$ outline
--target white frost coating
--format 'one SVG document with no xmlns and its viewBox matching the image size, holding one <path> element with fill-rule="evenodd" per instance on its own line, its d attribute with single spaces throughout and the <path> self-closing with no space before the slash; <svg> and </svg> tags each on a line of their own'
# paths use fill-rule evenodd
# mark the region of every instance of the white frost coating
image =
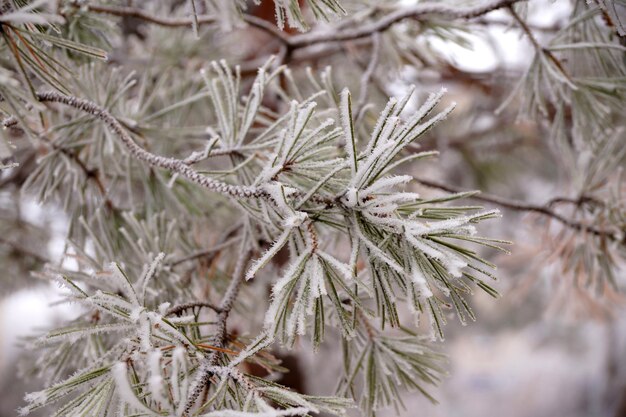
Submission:
<svg viewBox="0 0 626 417">
<path fill-rule="evenodd" d="M 267 386 L 263 387 L 259 387 L 257 390 L 263 393 L 272 393 L 289 401 L 286 401 L 292 404 L 297 404 L 304 407 L 310 411 L 308 412 L 319 413 L 319 408 L 301 396 L 293 392 L 278 388 L 278 387 Z"/>
<path fill-rule="evenodd" d="M 452 276 L 457 278 L 462 276 L 462 269 L 467 266 L 467 263 L 459 258 L 450 253 L 445 253 L 437 249 L 436 249 L 424 242 L 419 238 L 413 237 L 408 232 L 405 236 L 410 244 L 427 255 L 440 261 L 444 267 Z"/>
<path fill-rule="evenodd" d="M 272 180 L 275 176 L 283 170 L 283 164 L 272 166 L 268 166 L 264 167 L 255 180 L 255 184 L 263 184 L 267 183 Z M 267 186 L 266 187 L 267 191 L 271 193 Z"/>
<path fill-rule="evenodd" d="M 402 120 L 398 117 L 392 116 L 388 120 L 383 129 L 378 140 L 378 145 L 375 149 L 379 146 L 391 144 L 395 143 L 394 139 L 394 135 L 396 132 L 397 127 L 401 124 Z"/>
<path fill-rule="evenodd" d="M 383 128 L 383 125 L 388 121 L 393 110 L 397 103 L 396 97 L 389 99 L 385 108 L 380 114 L 371 136 L 368 146 L 366 150 L 366 154 L 369 154 L 377 143 L 379 137 Z"/>
<path fill-rule="evenodd" d="M 353 187 L 349 187 L 351 188 L 348 188 L 342 200 L 344 205 L 350 208 L 352 208 L 356 207 L 359 203 L 359 190 Z"/>
<path fill-rule="evenodd" d="M 284 274 L 282 278 L 275 283 L 272 289 L 272 301 L 269 306 L 264 319 L 264 328 L 273 332 L 278 324 L 276 320 L 277 315 L 282 303 L 283 299 L 281 292 L 288 283 L 295 278 L 295 276 L 300 268 L 307 268 L 303 264 L 310 255 L 310 249 L 294 260 L 288 269 Z M 295 319 L 296 312 L 299 305 L 302 300 L 302 297 L 297 297 L 296 305 L 293 308 L 292 316 L 290 318 L 290 322 Z M 293 328 L 295 327 L 295 322 L 287 324 Z M 306 269 L 302 271 L 301 276 L 307 274 Z M 300 290 L 303 289 L 301 285 Z"/>
<path fill-rule="evenodd" d="M 265 85 L 265 77 L 266 73 L 264 68 L 260 68 L 257 76 L 249 94 L 242 118 L 239 132 L 239 136 L 237 140 L 237 146 L 243 144 L 245 137 L 249 130 L 257 114 L 257 112 L 263 98 Z"/>
<path fill-rule="evenodd" d="M 294 188 L 288 187 L 276 182 L 271 182 L 262 185 L 261 188 L 269 194 L 276 204 L 278 211 L 284 216 L 286 216 L 293 213 L 294 210 L 288 205 L 285 198 L 297 191 Z"/>
<path fill-rule="evenodd" d="M 25 401 L 34 405 L 38 405 L 43 404 L 47 401 L 48 397 L 47 393 L 44 391 L 37 391 L 35 392 L 27 393 L 24 397 Z"/>
<path fill-rule="evenodd" d="M 389 195 L 384 195 L 378 196 L 370 201 L 366 202 L 363 206 L 368 208 L 368 210 L 370 206 L 380 206 L 393 203 L 400 203 L 413 202 L 420 198 L 419 193 L 403 192 L 401 193 L 396 193 Z"/>
<path fill-rule="evenodd" d="M 319 124 L 319 126 L 309 131 L 303 139 L 302 144 L 296 150 L 300 150 L 316 148 L 321 142 L 327 141 L 331 137 L 340 132 L 338 129 L 332 131 L 325 134 L 323 132 L 335 124 L 335 119 L 329 118 Z"/>
<path fill-rule="evenodd" d="M 171 303 L 169 302 L 164 302 L 160 304 L 159 303 L 158 309 L 157 307 L 159 313 L 161 316 L 165 316 L 167 312 L 167 311 L 171 305 Z"/>
<path fill-rule="evenodd" d="M 246 273 L 246 280 L 252 279 L 258 272 L 262 268 L 267 264 L 286 243 L 292 231 L 291 229 L 286 229 L 281 235 L 268 250 L 264 253 L 262 257 L 254 261 L 251 267 Z"/>
<path fill-rule="evenodd" d="M 349 187 L 360 188 L 364 182 L 365 183 L 368 177 L 365 175 L 371 173 L 371 169 L 381 157 L 381 156 L 389 151 L 391 151 L 395 144 L 391 141 L 385 141 L 387 142 L 382 142 L 374 148 L 373 152 L 371 153 L 361 165 L 357 173 L 353 177 L 350 183 Z"/>
<path fill-rule="evenodd" d="M 386 191 L 390 189 L 399 185 L 405 184 L 411 181 L 413 177 L 409 175 L 399 175 L 380 179 L 375 182 L 370 186 L 362 190 L 364 195 L 369 195 L 377 192 Z"/>
<path fill-rule="evenodd" d="M 36 339 L 34 343 L 36 345 L 44 345 L 52 341 L 56 341 L 65 339 L 72 342 L 76 341 L 80 338 L 95 334 L 113 332 L 119 332 L 128 331 L 135 328 L 133 325 L 122 323 L 114 323 L 112 324 L 106 324 L 93 326 L 91 327 L 62 329 L 56 332 L 50 332 L 47 334 Z"/>
<path fill-rule="evenodd" d="M 142 304 L 145 300 L 145 295 L 148 284 L 152 278 L 156 275 L 157 271 L 165 257 L 165 254 L 162 252 L 156 256 L 152 262 L 144 272 L 139 280 L 139 288 L 141 288 L 141 298 Z"/>
<path fill-rule="evenodd" d="M 158 416 L 159 414 L 155 412 L 142 403 L 136 396 L 132 387 L 131 386 L 127 376 L 127 366 L 125 362 L 119 362 L 110 369 L 117 389 L 116 390 L 121 400 L 122 400 L 137 411 L 153 416 Z"/>
<path fill-rule="evenodd" d="M 455 229 L 463 227 L 463 230 L 466 230 L 470 233 L 475 233 L 475 228 L 471 225 L 467 225 L 470 221 L 478 217 L 488 216 L 493 215 L 498 215 L 500 211 L 496 209 L 484 212 L 469 216 L 461 216 L 454 218 L 444 220 L 435 222 L 428 222 L 425 224 L 429 227 L 428 231 L 435 231 L 448 230 Z M 470 226 L 469 228 L 466 226 Z"/>
<path fill-rule="evenodd" d="M 141 314 L 139 318 L 139 326 L 138 330 L 140 342 L 141 350 L 146 353 L 152 349 L 151 336 L 151 323 L 149 318 L 147 314 Z"/>
<path fill-rule="evenodd" d="M 283 222 L 283 226 L 288 229 L 296 228 L 302 225 L 308 218 L 308 213 L 304 212 L 297 211 L 291 215 L 286 218 Z"/>
<path fill-rule="evenodd" d="M 295 121 L 289 142 L 289 147 L 287 150 L 286 155 L 291 155 L 296 140 L 300 138 L 304 129 L 314 110 L 317 105 L 316 101 L 307 104 L 304 108 L 300 109 L 297 113 Z"/>
<path fill-rule="evenodd" d="M 370 251 L 375 257 L 384 262 L 398 273 L 403 274 L 404 272 L 403 268 L 395 261 L 392 259 L 383 251 L 376 245 L 364 236 L 362 232 L 357 227 L 357 232 L 359 239 Z"/>
<path fill-rule="evenodd" d="M 133 322 L 138 322 L 146 309 L 142 306 L 136 306 L 131 310 L 130 315 L 130 320 Z"/>
<path fill-rule="evenodd" d="M 353 176 L 357 173 L 356 152 L 356 143 L 353 134 L 353 128 L 351 116 L 351 98 L 349 90 L 347 88 L 342 90 L 341 94 L 340 111 L 341 126 L 343 127 L 345 142 L 345 147 L 351 166 L 352 174 Z"/>
<path fill-rule="evenodd" d="M 314 256 L 310 261 L 311 265 L 309 272 L 311 279 L 311 287 L 312 295 L 316 298 L 327 295 L 327 291 L 325 286 L 324 277 L 324 271 L 321 263 L 318 257 Z"/>
<path fill-rule="evenodd" d="M 304 290 L 307 284 L 310 283 L 310 277 L 308 272 L 303 278 L 300 284 L 292 312 L 287 322 L 287 330 L 288 338 L 287 342 L 290 344 L 293 343 L 295 333 L 303 336 L 306 332 L 306 315 L 307 305 L 310 301 L 310 298 L 304 296 Z"/>
<path fill-rule="evenodd" d="M 187 390 L 188 386 L 187 379 L 187 371 L 186 352 L 184 348 L 179 346 L 174 349 L 172 356 L 172 373 L 170 381 L 174 403 L 178 404 L 176 415 L 181 415 L 184 407 L 187 396 Z M 184 376 L 181 384 L 180 377 L 181 372 Z"/>
<path fill-rule="evenodd" d="M 129 281 L 122 271 L 120 267 L 117 263 L 114 262 L 109 264 L 109 270 L 116 283 L 117 283 L 121 286 L 121 290 L 128 298 L 133 304 L 140 304 L 134 289 Z"/>
<path fill-rule="evenodd" d="M 414 257 L 410 257 L 411 271 L 410 277 L 413 282 L 416 286 L 419 292 L 421 297 L 427 298 L 431 297 L 433 294 L 428 285 L 427 280 L 420 267 L 416 262 Z"/>
<path fill-rule="evenodd" d="M 243 350 L 239 354 L 235 359 L 228 364 L 229 367 L 234 367 L 238 365 L 248 358 L 256 354 L 256 353 L 270 345 L 274 341 L 267 334 L 261 333 L 258 337 Z"/>
<path fill-rule="evenodd" d="M 150 375 L 148 382 L 149 390 L 153 398 L 163 406 L 171 406 L 169 399 L 164 393 L 164 380 L 161 373 L 161 364 L 162 352 L 158 349 L 154 349 L 148 355 L 148 363 L 150 371 Z"/>
<path fill-rule="evenodd" d="M 272 294 L 276 296 L 280 293 L 283 289 L 294 277 L 298 271 L 298 269 L 302 267 L 302 263 L 305 262 L 310 255 L 312 250 L 309 249 L 296 258 L 291 264 L 284 274 L 274 285 L 272 289 Z"/>
<path fill-rule="evenodd" d="M 431 93 L 426 101 L 417 111 L 406 123 L 407 127 L 413 127 L 423 119 L 440 101 L 443 95 L 447 93 L 447 89 L 443 86 L 438 93 Z"/>
<path fill-rule="evenodd" d="M 350 266 L 340 261 L 331 255 L 323 251 L 317 251 L 316 254 L 327 262 L 337 271 L 348 281 L 353 280 L 353 274 L 350 268 Z"/>
<path fill-rule="evenodd" d="M 360 246 L 359 240 L 357 234 L 352 232 L 350 235 L 351 245 L 351 252 L 350 256 L 349 265 L 350 270 L 353 277 L 357 275 L 357 264 Z M 354 221 L 353 224 L 354 226 Z"/>
</svg>

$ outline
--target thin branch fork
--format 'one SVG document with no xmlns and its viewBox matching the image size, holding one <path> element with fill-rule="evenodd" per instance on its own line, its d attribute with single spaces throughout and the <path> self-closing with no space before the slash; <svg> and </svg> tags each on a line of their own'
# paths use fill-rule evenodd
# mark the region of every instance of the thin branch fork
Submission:
<svg viewBox="0 0 626 417">
<path fill-rule="evenodd" d="M 227 321 L 242 284 L 245 279 L 245 273 L 251 254 L 249 250 L 244 250 L 235 267 L 231 281 L 220 304 L 217 308 L 219 311 L 217 319 L 217 328 L 215 338 L 212 344 L 213 348 L 224 349 L 228 336 L 227 325 Z M 212 374 L 212 370 L 218 363 L 220 351 L 214 350 L 200 365 L 186 401 L 182 417 L 188 417 L 201 394 L 209 384 Z"/>
<path fill-rule="evenodd" d="M 537 53 L 543 54 L 554 63 L 554 64 L 563 75 L 569 82 L 573 83 L 573 79 L 568 73 L 560 60 L 548 49 L 542 46 L 536 38 L 532 32 L 529 26 L 519 15 L 514 9 L 511 5 L 507 5 L 509 12 L 514 19 L 519 25 L 522 30 L 527 36 Z"/>
<path fill-rule="evenodd" d="M 602 238 L 606 238 L 619 243 L 620 238 L 616 232 L 602 229 L 580 222 L 565 217 L 551 209 L 550 204 L 544 205 L 536 205 L 496 196 L 488 194 L 481 194 L 472 195 L 468 197 L 476 200 L 490 203 L 513 210 L 518 211 L 535 212 L 554 219 L 566 226 L 574 230 L 587 232 Z M 414 178 L 415 181 L 424 186 L 452 193 L 466 192 L 467 190 L 425 179 Z"/>
</svg>

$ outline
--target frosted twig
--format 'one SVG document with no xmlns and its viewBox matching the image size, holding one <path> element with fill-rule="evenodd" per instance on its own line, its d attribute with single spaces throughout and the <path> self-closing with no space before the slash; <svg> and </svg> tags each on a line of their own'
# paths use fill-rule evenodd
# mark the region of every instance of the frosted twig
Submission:
<svg viewBox="0 0 626 417">
<path fill-rule="evenodd" d="M 238 261 L 235 267 L 232 278 L 218 309 L 216 336 L 212 344 L 217 348 L 223 348 L 226 342 L 227 334 L 227 330 L 226 323 L 242 284 L 244 280 L 246 267 L 249 260 L 249 251 L 244 251 Z M 216 366 L 219 358 L 219 353 L 215 350 L 201 363 L 193 383 L 186 401 L 183 413 L 183 417 L 189 416 L 192 408 L 200 395 L 209 383 L 212 373 L 211 369 Z"/>
<path fill-rule="evenodd" d="M 51 91 L 36 93 L 38 100 L 44 102 L 57 102 L 95 116 L 105 123 L 110 130 L 117 136 L 130 152 L 131 156 L 147 163 L 152 166 L 163 168 L 178 174 L 199 185 L 217 193 L 239 198 L 261 197 L 265 193 L 252 187 L 232 185 L 206 177 L 192 168 L 182 160 L 153 154 L 140 147 L 132 138 L 122 126 L 118 120 L 105 109 L 90 101 L 71 96 L 67 96 Z"/>
<path fill-rule="evenodd" d="M 175 315 L 192 308 L 201 307 L 205 307 L 210 309 L 220 314 L 222 310 L 219 307 L 207 302 L 195 301 L 197 302 L 191 302 L 175 306 L 170 308 L 166 311 L 165 316 Z"/>
</svg>

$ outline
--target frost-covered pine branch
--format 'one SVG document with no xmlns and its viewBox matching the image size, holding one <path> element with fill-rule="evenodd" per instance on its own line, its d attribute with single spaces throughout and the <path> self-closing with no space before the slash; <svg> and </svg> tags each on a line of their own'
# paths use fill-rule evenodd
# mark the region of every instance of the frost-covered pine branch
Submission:
<svg viewBox="0 0 626 417">
<path fill-rule="evenodd" d="M 419 3 L 318 0 L 207 1 L 201 0 L 147 2 L 130 7 L 126 2 L 0 0 L 1 59 L 0 80 L 2 226 L 6 234 L 0 244 L 26 258 L 35 278 L 56 281 L 77 315 L 27 342 L 35 357 L 29 371 L 41 378 L 42 389 L 26 395 L 22 416 L 38 410 L 53 416 L 296 416 L 322 413 L 341 416 L 354 407 L 367 417 L 388 406 L 400 407 L 404 391 L 416 391 L 434 401 L 432 389 L 445 373 L 445 362 L 436 345 L 444 340 L 446 321 L 456 318 L 464 325 L 477 319 L 470 296 L 479 290 L 497 299 L 493 258 L 508 242 L 483 223 L 501 217 L 497 207 L 538 214 L 546 242 L 561 240 L 551 256 L 564 264 L 563 271 L 602 296 L 620 289 L 619 269 L 626 257 L 624 190 L 622 177 L 624 122 L 619 118 L 624 91 L 623 28 L 613 2 L 572 2 L 570 19 L 545 37 L 537 35 L 519 0 L 487 0 L 461 6 L 452 2 Z M 543 151 L 560 155 L 559 175 L 571 179 L 563 193 L 544 204 L 466 190 L 468 185 L 446 183 L 459 168 L 435 164 L 440 181 L 422 177 L 423 160 L 457 152 L 467 158 L 486 152 L 480 144 L 511 165 L 525 154 L 505 147 L 523 121 L 530 119 Z M 464 44 L 462 29 L 474 32 L 474 17 L 489 27 L 490 12 L 501 9 L 534 50 L 527 68 L 503 72 L 500 85 L 456 66 L 430 43 L 435 39 Z M 310 344 L 314 353 L 328 343 L 338 348 L 336 387 L 320 396 L 305 395 L 275 381 L 287 370 L 273 354 L 277 346 L 298 353 Z M 61 256 L 42 256 L 31 240 L 48 242 L 52 237 L 25 221 L 20 204 L 27 197 L 56 212 L 65 224 Z M 477 141 L 467 139 L 483 124 L 488 125 Z M 490 209 L 469 205 L 470 198 L 495 207 Z M 490 91 L 493 95 L 482 99 L 477 91 Z M 447 192 L 435 196 L 425 186 Z M 16 205 L 4 211 L 4 200 Z"/>
</svg>

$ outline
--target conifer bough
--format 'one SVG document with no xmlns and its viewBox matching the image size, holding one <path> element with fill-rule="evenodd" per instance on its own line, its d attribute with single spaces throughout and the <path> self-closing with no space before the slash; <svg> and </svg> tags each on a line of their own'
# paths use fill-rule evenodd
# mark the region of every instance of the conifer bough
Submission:
<svg viewBox="0 0 626 417">
<path fill-rule="evenodd" d="M 354 407 L 367 417 L 388 406 L 400 407 L 403 390 L 417 391 L 434 401 L 427 389 L 445 374 L 444 359 L 433 343 L 444 338 L 443 328 L 452 309 L 462 324 L 476 319 L 467 297 L 477 288 L 497 299 L 499 293 L 490 286 L 495 265 L 482 257 L 483 249 L 504 251 L 506 241 L 478 236 L 477 224 L 500 216 L 499 211 L 449 203 L 473 199 L 558 220 L 574 240 L 587 238 L 583 267 L 604 286 L 617 285 L 613 272 L 624 258 L 624 211 L 619 182 L 607 200 L 591 194 L 615 185 L 614 167 L 622 163 L 624 151 L 614 152 L 624 129 L 616 117 L 624 90 L 623 27 L 613 7 L 620 2 L 603 1 L 596 6 L 574 1 L 571 20 L 547 43 L 533 35 L 519 0 L 476 1 L 472 5 L 389 2 L 371 7 L 370 2 L 326 0 L 219 0 L 155 1 L 130 8 L 125 2 L 8 0 L 0 2 L 0 28 L 3 66 L 0 70 L 2 187 L 17 184 L 14 198 L 24 195 L 61 210 L 69 224 L 62 259 L 37 258 L 37 276 L 60 283 L 66 301 L 76 305 L 77 316 L 30 341 L 38 356 L 31 370 L 42 378 L 43 389 L 26 395 L 21 416 L 39 410 L 52 416 L 277 417 L 325 413 L 341 416 Z M 557 198 L 546 206 L 464 191 L 458 187 L 410 176 L 414 163 L 438 153 L 418 146 L 454 109 L 442 89 L 422 100 L 413 86 L 403 96 L 390 98 L 382 74 L 388 52 L 396 61 L 428 64 L 428 55 L 414 45 L 431 30 L 440 36 L 500 8 L 507 12 L 537 53 L 500 113 L 516 102 L 516 91 L 527 90 L 518 107 L 520 114 L 534 117 L 549 128 L 549 140 L 571 155 L 582 149 L 603 156 L 571 163 L 572 172 L 583 173 L 589 185 L 577 198 Z M 274 382 L 285 370 L 271 348 L 318 350 L 325 343 L 342 345 L 341 366 L 335 390 L 323 396 L 306 395 Z M 352 67 L 316 70 L 341 52 L 363 51 L 368 60 L 355 80 Z M 250 53 L 227 43 L 250 32 L 265 38 Z M 581 53 L 602 63 L 581 69 L 565 57 Z M 414 191 L 415 183 L 449 192 L 443 197 L 425 197 Z M 277 21 L 265 21 L 257 11 L 270 5 Z M 552 205 L 578 206 L 571 219 Z M 359 92 L 354 105 L 350 90 Z"/>
</svg>

